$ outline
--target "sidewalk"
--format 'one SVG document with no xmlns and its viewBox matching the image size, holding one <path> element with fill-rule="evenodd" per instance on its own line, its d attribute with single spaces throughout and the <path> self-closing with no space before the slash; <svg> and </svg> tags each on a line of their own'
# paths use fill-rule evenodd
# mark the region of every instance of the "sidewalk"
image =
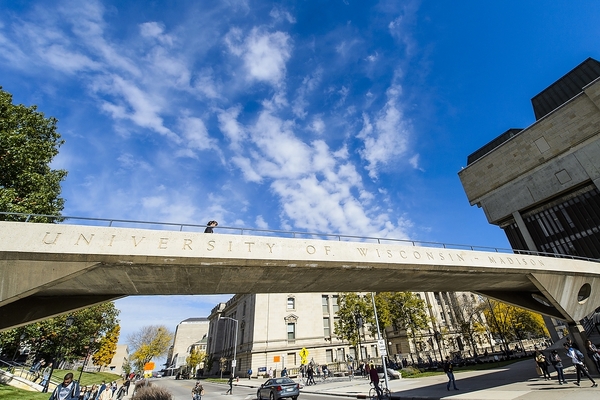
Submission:
<svg viewBox="0 0 600 400">
<path fill-rule="evenodd" d="M 466 372 L 456 371 L 455 375 L 458 391 L 447 391 L 446 386 L 447 379 L 445 375 L 440 375 L 418 379 L 408 378 L 389 381 L 389 389 L 393 394 L 392 398 L 400 400 L 438 400 L 443 399 L 462 400 L 549 400 L 571 398 L 600 398 L 600 388 L 592 388 L 589 380 L 582 380 L 580 388 L 573 383 L 576 379 L 574 367 L 570 367 L 565 370 L 565 376 L 569 383 L 564 385 L 559 385 L 556 380 L 546 381 L 537 377 L 533 360 L 525 360 L 503 368 L 482 371 Z M 317 385 L 305 386 L 301 389 L 301 393 L 315 393 L 332 396 L 356 398 L 366 398 L 371 387 L 366 379 L 357 377 L 351 381 L 347 378 L 330 378 L 324 382 L 318 382 Z M 241 379 L 235 385 L 255 388 L 260 386 L 266 379 Z M 600 378 L 593 376 L 595 380 L 600 384 Z M 551 376 L 555 377 L 557 373 L 553 372 Z"/>
</svg>

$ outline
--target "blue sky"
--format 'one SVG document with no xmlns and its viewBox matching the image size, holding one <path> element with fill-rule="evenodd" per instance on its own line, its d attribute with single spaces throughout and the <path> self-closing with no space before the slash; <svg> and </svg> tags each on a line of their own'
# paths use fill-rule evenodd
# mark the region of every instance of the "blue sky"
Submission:
<svg viewBox="0 0 600 400">
<path fill-rule="evenodd" d="M 501 2 L 379 1 L 149 1 L 0 1 L 0 85 L 14 96 L 14 103 L 36 104 L 47 115 L 59 118 L 59 130 L 65 140 L 54 166 L 70 171 L 61 193 L 67 202 L 63 215 L 204 224 L 214 218 L 220 225 L 366 235 L 509 248 L 501 229 L 488 225 L 482 211 L 469 205 L 457 175 L 468 155 L 511 127 L 524 128 L 534 122 L 530 99 L 588 57 L 600 58 L 600 3 L 596 1 L 505 1 Z M 173 328 L 184 318 L 206 316 L 213 306 L 228 296 L 160 297 L 119 299 L 124 337 L 145 324 L 164 323 Z"/>
</svg>

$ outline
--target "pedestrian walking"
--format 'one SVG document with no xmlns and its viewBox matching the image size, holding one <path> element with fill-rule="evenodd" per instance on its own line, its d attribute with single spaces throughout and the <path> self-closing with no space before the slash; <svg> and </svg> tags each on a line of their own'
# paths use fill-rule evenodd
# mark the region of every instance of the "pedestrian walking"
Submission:
<svg viewBox="0 0 600 400">
<path fill-rule="evenodd" d="M 574 347 L 569 347 L 569 343 L 565 343 L 564 346 L 567 351 L 567 355 L 571 358 L 572 362 L 576 369 L 577 382 L 573 382 L 578 386 L 580 386 L 580 381 L 582 375 L 587 377 L 592 383 L 592 387 L 597 387 L 597 384 L 589 374 L 583 363 L 584 359 L 584 355 L 578 350 L 573 348 Z"/>
<path fill-rule="evenodd" d="M 548 364 L 545 356 L 540 350 L 536 350 L 535 353 L 535 360 L 545 380 L 551 380 L 551 377 L 548 370 Z"/>
<path fill-rule="evenodd" d="M 193 389 L 192 390 L 192 400 L 201 400 L 202 396 L 204 395 L 204 391 L 203 387 L 200 383 L 200 381 L 197 381 Z"/>
<path fill-rule="evenodd" d="M 226 393 L 232 395 L 232 388 L 233 384 L 234 376 L 232 373 L 228 381 L 229 387 L 229 388 Z"/>
<path fill-rule="evenodd" d="M 448 378 L 447 388 L 448 392 L 450 389 L 451 383 L 454 389 L 455 390 L 459 390 L 456 386 L 455 378 L 453 373 L 454 365 L 451 360 L 449 356 L 446 356 L 446 359 L 443 366 L 445 372 Z"/>
<path fill-rule="evenodd" d="M 564 376 L 562 360 L 558 354 L 557 350 L 552 350 L 550 358 L 550 361 L 554 369 L 556 370 L 557 374 L 557 378 L 560 385 L 567 382 Z"/>
<path fill-rule="evenodd" d="M 63 382 L 56 387 L 50 396 L 50 400 L 78 400 L 80 395 L 80 387 L 78 382 L 73 380 L 73 373 L 67 373 L 64 377 Z"/>
<path fill-rule="evenodd" d="M 315 385 L 316 383 L 314 379 L 314 370 L 312 366 L 313 365 L 309 365 L 307 372 L 308 379 L 307 380 L 307 386 L 310 385 Z"/>
<path fill-rule="evenodd" d="M 600 355 L 598 352 L 598 350 L 594 344 L 589 340 L 587 340 L 586 343 L 586 352 L 589 358 L 593 361 L 596 368 L 599 373 L 600 373 Z"/>
<path fill-rule="evenodd" d="M 47 383 L 50 378 L 50 374 L 52 373 L 52 369 L 53 363 L 51 362 L 46 365 L 42 372 L 42 380 L 40 383 L 41 386 L 45 388 Z"/>
<path fill-rule="evenodd" d="M 253 372 L 251 368 L 249 368 L 247 372 L 248 378 L 250 381 L 251 379 L 251 377 Z"/>
</svg>

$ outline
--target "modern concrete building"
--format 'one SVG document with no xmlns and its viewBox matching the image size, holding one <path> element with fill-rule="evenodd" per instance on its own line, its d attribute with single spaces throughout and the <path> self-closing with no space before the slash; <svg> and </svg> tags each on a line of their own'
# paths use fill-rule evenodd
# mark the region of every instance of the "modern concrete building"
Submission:
<svg viewBox="0 0 600 400">
<path fill-rule="evenodd" d="M 510 129 L 469 156 L 466 167 L 458 173 L 470 203 L 482 208 L 489 222 L 503 229 L 513 249 L 548 252 L 600 259 L 600 63 L 590 57 L 532 99 L 536 122 L 524 129 Z M 551 332 L 556 340 L 556 332 Z"/>
<path fill-rule="evenodd" d="M 169 352 L 167 363 L 167 370 L 176 372 L 182 367 L 187 365 L 186 360 L 193 348 L 201 350 L 206 349 L 201 343 L 208 333 L 209 329 L 209 320 L 206 318 L 188 318 L 177 325 L 172 346 Z"/>
<path fill-rule="evenodd" d="M 248 369 L 252 369 L 254 375 L 272 370 L 281 370 L 284 366 L 293 371 L 301 365 L 300 351 L 305 348 L 308 352 L 307 362 L 312 361 L 320 365 L 327 364 L 345 363 L 348 356 L 358 360 L 355 348 L 337 338 L 333 332 L 338 310 L 338 293 L 292 293 L 288 294 L 252 294 L 236 295 L 227 302 L 218 304 L 211 312 L 207 348 L 207 353 L 213 356 L 213 365 L 210 373 L 216 373 L 220 367 L 219 359 L 226 359 L 226 370 L 231 371 L 231 360 L 236 359 L 236 373 L 244 377 Z M 432 321 L 429 328 L 409 338 L 404 327 L 390 327 L 386 330 L 388 342 L 386 349 L 390 357 L 398 362 L 405 358 L 411 362 L 439 360 L 449 354 L 459 354 L 465 357 L 491 349 L 488 336 L 476 334 L 466 341 L 457 326 L 468 317 L 486 323 L 481 311 L 467 317 L 466 310 L 473 309 L 465 304 L 477 304 L 481 298 L 470 293 L 422 292 L 415 294 L 425 301 L 425 307 Z M 361 351 L 363 360 L 374 359 L 377 363 L 380 356 L 376 338 L 363 328 L 362 332 Z"/>
<path fill-rule="evenodd" d="M 105 371 L 121 375 L 125 375 L 124 374 L 123 366 L 128 362 L 129 358 L 129 350 L 127 345 L 123 344 L 117 344 L 116 352 L 108 366 L 101 368 Z"/>
<path fill-rule="evenodd" d="M 482 208 L 489 222 L 502 228 L 513 248 L 574 255 L 600 259 L 600 79 L 600 62 L 590 58 L 578 66 L 532 99 L 536 122 L 524 129 L 511 129 L 469 156 L 467 167 L 460 171 L 459 175 L 470 203 Z"/>
</svg>

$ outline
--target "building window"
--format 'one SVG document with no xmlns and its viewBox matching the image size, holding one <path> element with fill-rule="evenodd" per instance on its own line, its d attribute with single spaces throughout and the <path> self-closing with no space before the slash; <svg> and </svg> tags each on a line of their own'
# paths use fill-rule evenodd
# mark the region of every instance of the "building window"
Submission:
<svg viewBox="0 0 600 400">
<path fill-rule="evenodd" d="M 339 308 L 338 297 L 339 296 L 335 295 L 332 297 L 332 301 L 333 313 L 337 313 L 339 312 Z"/>
<path fill-rule="evenodd" d="M 295 340 L 296 335 L 295 330 L 295 323 L 288 323 L 287 326 L 287 339 L 290 340 Z"/>
<path fill-rule="evenodd" d="M 327 351 L 326 349 L 326 362 L 329 363 L 333 363 L 333 351 L 332 349 L 328 349 Z"/>
<path fill-rule="evenodd" d="M 327 296 L 322 296 L 322 308 L 323 314 L 329 314 L 329 297 Z"/>
<path fill-rule="evenodd" d="M 324 337 L 328 338 L 331 336 L 330 333 L 330 320 L 328 317 L 324 317 L 326 318 L 323 318 L 323 323 Z"/>
<path fill-rule="evenodd" d="M 295 298 L 293 297 L 288 297 L 287 300 L 287 309 L 290 310 L 295 310 Z"/>
<path fill-rule="evenodd" d="M 245 316 L 246 314 L 246 302 L 244 302 L 243 305 L 243 314 L 241 315 Z"/>
<path fill-rule="evenodd" d="M 286 364 L 295 366 L 297 361 L 296 360 L 296 353 L 294 352 L 292 353 L 287 353 L 286 362 Z"/>
<path fill-rule="evenodd" d="M 334 361 L 340 362 L 344 362 L 345 360 L 345 351 L 343 348 L 339 348 L 338 350 L 337 348 L 337 352 L 336 357 L 338 358 Z"/>
</svg>

